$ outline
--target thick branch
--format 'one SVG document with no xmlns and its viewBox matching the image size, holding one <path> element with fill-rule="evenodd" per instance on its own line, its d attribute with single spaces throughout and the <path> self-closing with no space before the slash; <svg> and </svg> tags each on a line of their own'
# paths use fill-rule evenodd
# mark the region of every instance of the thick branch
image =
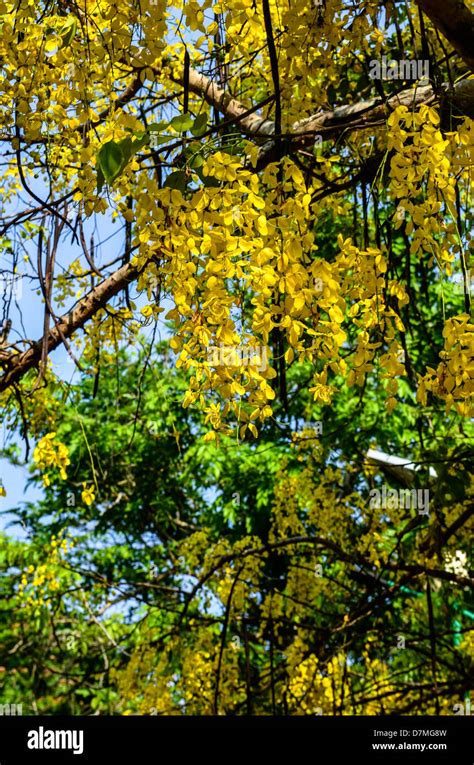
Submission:
<svg viewBox="0 0 474 765">
<path fill-rule="evenodd" d="M 59 318 L 57 323 L 49 332 L 45 345 L 48 354 L 62 343 L 62 336 L 69 338 L 100 310 L 106 306 L 108 302 L 131 282 L 138 278 L 140 270 L 128 262 L 93 289 L 68 313 Z M 28 350 L 18 354 L 11 354 L 6 360 L 4 355 L 1 362 L 8 367 L 5 373 L 0 379 L 0 392 L 17 382 L 28 370 L 37 366 L 41 358 L 43 343 L 43 337 L 32 344 Z"/>
<path fill-rule="evenodd" d="M 435 100 L 436 95 L 431 85 L 409 88 L 387 99 L 385 104 L 379 97 L 351 105 L 342 106 L 330 111 L 320 112 L 295 123 L 285 135 L 287 150 L 294 151 L 313 144 L 316 136 L 334 137 L 346 130 L 365 129 L 381 124 L 390 112 L 399 105 L 403 104 L 411 108 Z M 189 69 L 189 91 L 205 99 L 207 103 L 225 115 L 228 123 L 237 122 L 242 133 L 254 139 L 276 137 L 262 145 L 258 156 L 257 169 L 262 169 L 277 158 L 276 126 L 274 122 L 259 116 L 232 96 L 211 79 L 193 69 Z M 457 83 L 451 91 L 446 88 L 446 97 L 455 107 L 468 116 L 474 117 L 474 80 L 464 80 Z M 121 108 L 134 98 L 142 84 L 139 72 L 136 77 L 114 103 L 112 108 Z M 97 125 L 107 117 L 110 110 L 106 109 L 99 116 L 99 121 L 93 124 Z M 183 85 L 183 74 L 173 79 L 177 83 Z M 93 123 L 86 123 L 86 130 L 91 128 Z"/>
<path fill-rule="evenodd" d="M 385 122 L 387 115 L 399 105 L 405 105 L 410 108 L 434 101 L 437 97 L 431 85 L 426 85 L 407 89 L 387 99 L 385 103 L 377 98 L 351 105 L 342 106 L 330 111 L 315 114 L 294 124 L 289 132 L 285 134 L 287 151 L 294 151 L 314 144 L 316 136 L 334 137 L 347 130 L 364 129 L 374 127 Z M 207 77 L 191 69 L 189 75 L 189 87 L 192 92 L 202 97 L 211 105 L 225 115 L 228 120 L 238 122 L 239 127 L 244 134 L 255 139 L 275 136 L 275 139 L 267 140 L 260 150 L 257 161 L 257 170 L 263 169 L 269 163 L 276 160 L 278 156 L 274 122 L 260 117 L 253 113 L 248 114 L 248 109 Z M 445 89 L 445 98 L 464 114 L 474 117 L 474 80 L 464 80 L 457 83 L 452 90 Z"/>
<path fill-rule="evenodd" d="M 228 92 L 221 88 L 214 82 L 204 75 L 200 74 L 195 70 L 191 69 L 189 73 L 189 87 L 190 91 L 199 96 L 204 97 L 207 103 L 222 112 L 229 119 L 238 122 L 240 129 L 246 134 L 250 136 L 257 136 L 267 137 L 273 134 L 275 130 L 273 121 L 264 119 L 253 113 L 248 114 L 249 109 L 235 99 L 230 96 Z"/>
<path fill-rule="evenodd" d="M 474 14 L 459 0 L 417 0 L 419 7 L 427 15 L 438 30 L 444 35 L 472 72 L 474 72 Z"/>
<path fill-rule="evenodd" d="M 387 117 L 398 105 L 405 105 L 411 108 L 434 101 L 437 97 L 431 85 L 426 85 L 408 89 L 388 98 L 385 102 L 378 98 L 352 105 L 338 107 L 334 110 L 316 114 L 294 124 L 289 135 L 291 141 L 289 145 L 292 151 L 313 145 L 316 136 L 333 137 L 339 135 L 345 131 L 370 128 L 385 123 Z M 445 89 L 446 98 L 458 109 L 469 116 L 474 116 L 474 80 L 464 80 L 457 83 L 452 90 Z M 276 158 L 276 141 L 269 141 L 260 149 L 257 161 L 257 169 L 261 169 Z"/>
</svg>

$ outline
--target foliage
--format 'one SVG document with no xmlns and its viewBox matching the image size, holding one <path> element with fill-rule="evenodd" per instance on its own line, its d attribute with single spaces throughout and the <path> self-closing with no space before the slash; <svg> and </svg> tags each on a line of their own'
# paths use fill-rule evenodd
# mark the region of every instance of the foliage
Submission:
<svg viewBox="0 0 474 765">
<path fill-rule="evenodd" d="M 5 598 L 0 617 L 3 662 L 2 698 L 44 713 L 185 714 L 447 714 L 472 686 L 472 461 L 468 447 L 473 388 L 469 213 L 474 137 L 473 60 L 458 29 L 474 22 L 473 3 L 457 3 L 455 25 L 450 0 L 401 4 L 375 2 L 211 0 L 66 0 L 14 3 L 1 0 L 0 139 L 4 147 L 0 237 L 0 296 L 4 322 L 0 343 L 0 395 L 6 436 L 2 456 L 29 465 L 43 498 L 13 509 L 28 532 L 26 540 L 4 532 L 0 541 Z M 429 62 L 429 81 L 374 78 L 371 73 L 381 58 Z M 429 492 L 429 513 L 400 498 L 405 490 Z M 78 375 L 68 380 L 52 352 L 62 346 Z M 379 491 L 390 499 L 378 505 L 370 500 Z"/>
<path fill-rule="evenodd" d="M 14 594 L 7 602 L 5 617 L 13 610 L 17 621 L 3 631 L 4 655 L 8 657 L 4 694 L 19 693 L 40 711 L 173 714 L 246 713 L 328 714 L 449 711 L 468 689 L 472 663 L 472 613 L 462 555 L 469 555 L 468 525 L 441 546 L 440 537 L 472 503 L 466 448 L 445 440 L 445 460 L 431 484 L 431 514 L 413 525 L 413 509 L 373 509 L 368 502 L 368 490 L 386 479 L 366 463 L 356 466 L 349 418 L 342 409 L 328 439 L 308 427 L 295 431 L 268 425 L 257 446 L 251 438 L 239 443 L 227 437 L 219 447 L 201 439 L 206 425 L 179 404 L 185 382 L 158 353 L 144 370 L 143 356 L 130 361 L 122 353 L 114 373 L 104 375 L 95 397 L 89 379 L 71 389 L 55 439 L 70 444 L 67 480 L 50 482 L 43 501 L 16 510 L 28 530 L 28 542 L 3 539 L 6 591 Z M 370 419 L 386 418 L 378 431 L 393 448 L 406 446 L 382 403 L 372 403 Z M 438 437 L 452 438 L 459 426 L 440 417 Z M 81 490 L 92 472 L 97 480 L 96 495 L 90 503 Z M 363 456 L 378 427 L 361 432 L 357 446 Z M 436 697 L 433 692 L 431 634 L 436 635 Z M 436 446 L 424 455 L 435 462 L 444 453 Z M 143 381 L 140 394 L 129 393 L 140 373 Z M 429 626 L 429 597 L 435 618 Z M 41 482 L 41 471 L 36 467 L 33 480 Z M 303 420 L 294 404 L 295 423 Z M 446 489 L 456 475 L 456 489 Z"/>
</svg>

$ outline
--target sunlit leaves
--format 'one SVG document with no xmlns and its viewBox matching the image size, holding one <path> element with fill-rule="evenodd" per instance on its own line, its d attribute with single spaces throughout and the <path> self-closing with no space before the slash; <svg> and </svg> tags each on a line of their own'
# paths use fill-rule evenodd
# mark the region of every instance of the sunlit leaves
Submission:
<svg viewBox="0 0 474 765">
<path fill-rule="evenodd" d="M 170 126 L 179 132 L 184 132 L 190 129 L 194 125 L 194 121 L 190 114 L 184 114 L 183 115 L 179 115 L 173 118 L 170 123 Z"/>
<path fill-rule="evenodd" d="M 70 45 L 75 36 L 77 29 L 77 19 L 71 15 L 68 20 L 64 27 L 60 30 L 60 34 L 62 39 L 62 48 Z"/>
</svg>

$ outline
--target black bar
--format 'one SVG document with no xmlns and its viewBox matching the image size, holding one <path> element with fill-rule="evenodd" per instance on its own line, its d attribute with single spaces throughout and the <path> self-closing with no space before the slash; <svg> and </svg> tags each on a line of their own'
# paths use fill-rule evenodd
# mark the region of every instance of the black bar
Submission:
<svg viewBox="0 0 474 765">
<path fill-rule="evenodd" d="M 346 763 L 401 763 L 474 765 L 473 722 L 471 717 L 451 715 L 436 717 L 348 717 L 303 716 L 299 717 L 183 717 L 96 716 L 90 717 L 35 716 L 0 716 L 0 765 L 27 765 L 33 763 L 96 763 L 108 765 L 128 762 L 132 765 L 151 763 L 169 764 L 222 762 L 228 758 L 234 761 L 242 756 L 242 765 L 252 765 L 261 754 L 264 765 L 275 755 L 279 764 L 290 755 L 290 765 L 296 760 L 318 765 L 338 765 L 344 757 Z M 67 748 L 49 748 L 50 744 L 54 746 Z M 44 748 L 28 748 L 33 745 Z"/>
</svg>

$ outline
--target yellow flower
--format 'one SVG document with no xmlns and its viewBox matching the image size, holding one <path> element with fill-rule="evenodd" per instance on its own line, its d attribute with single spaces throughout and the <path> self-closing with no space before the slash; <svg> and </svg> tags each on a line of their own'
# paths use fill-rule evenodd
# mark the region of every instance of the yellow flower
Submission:
<svg viewBox="0 0 474 765">
<path fill-rule="evenodd" d="M 52 432 L 40 439 L 34 451 L 33 458 L 40 470 L 44 470 L 49 467 L 57 467 L 63 480 L 67 479 L 66 468 L 70 463 L 68 447 L 63 444 L 55 440 L 56 433 Z M 43 477 L 43 482 L 45 486 L 49 486 L 51 482 L 47 473 Z"/>
<path fill-rule="evenodd" d="M 82 500 L 87 506 L 91 506 L 95 499 L 94 487 L 87 488 L 87 485 L 84 481 L 83 485 L 83 489 L 81 493 Z"/>
</svg>

